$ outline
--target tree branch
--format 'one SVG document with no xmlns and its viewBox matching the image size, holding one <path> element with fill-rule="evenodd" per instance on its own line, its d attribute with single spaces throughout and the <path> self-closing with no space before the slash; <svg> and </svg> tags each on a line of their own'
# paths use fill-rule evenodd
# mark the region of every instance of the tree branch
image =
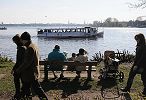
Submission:
<svg viewBox="0 0 146 100">
<path fill-rule="evenodd" d="M 142 9 L 146 8 L 146 0 L 138 0 L 138 3 L 128 3 L 130 8 L 140 8 L 141 6 Z"/>
</svg>

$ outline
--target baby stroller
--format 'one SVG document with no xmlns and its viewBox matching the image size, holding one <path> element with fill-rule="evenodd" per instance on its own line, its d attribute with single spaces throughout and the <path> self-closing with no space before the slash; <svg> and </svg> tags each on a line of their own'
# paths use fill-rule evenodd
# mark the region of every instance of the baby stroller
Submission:
<svg viewBox="0 0 146 100">
<path fill-rule="evenodd" d="M 113 78 L 123 80 L 124 76 L 124 73 L 120 71 L 119 72 L 119 67 L 118 69 L 120 62 L 119 60 L 115 58 L 115 54 L 117 54 L 113 51 L 105 51 L 104 54 L 104 68 L 101 68 L 99 71 L 100 74 L 99 79 Z"/>
</svg>

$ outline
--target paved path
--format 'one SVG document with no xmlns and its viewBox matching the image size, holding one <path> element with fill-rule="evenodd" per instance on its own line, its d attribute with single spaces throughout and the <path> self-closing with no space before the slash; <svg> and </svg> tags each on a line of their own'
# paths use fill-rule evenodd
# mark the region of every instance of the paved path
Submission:
<svg viewBox="0 0 146 100">
<path fill-rule="evenodd" d="M 0 79 L 1 79 L 7 74 L 0 74 Z"/>
</svg>

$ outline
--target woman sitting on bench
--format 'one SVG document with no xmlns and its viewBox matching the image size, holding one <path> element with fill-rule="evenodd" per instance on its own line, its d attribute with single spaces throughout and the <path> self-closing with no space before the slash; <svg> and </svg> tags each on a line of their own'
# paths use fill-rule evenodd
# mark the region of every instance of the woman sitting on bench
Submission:
<svg viewBox="0 0 146 100">
<path fill-rule="evenodd" d="M 80 51 L 79 52 L 77 56 L 74 61 L 79 61 L 80 63 L 84 63 L 88 61 L 88 58 L 86 54 L 88 53 L 82 48 L 78 50 Z M 77 74 L 76 78 L 80 78 L 80 75 L 81 71 L 86 70 L 86 66 L 76 66 L 76 74 Z"/>
</svg>

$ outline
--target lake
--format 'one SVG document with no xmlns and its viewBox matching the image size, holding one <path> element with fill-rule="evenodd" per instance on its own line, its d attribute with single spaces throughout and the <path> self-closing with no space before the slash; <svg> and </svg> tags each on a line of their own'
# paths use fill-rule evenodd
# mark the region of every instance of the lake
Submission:
<svg viewBox="0 0 146 100">
<path fill-rule="evenodd" d="M 121 51 L 126 50 L 127 50 L 131 53 L 134 53 L 136 44 L 136 42 L 134 39 L 135 34 L 140 33 L 144 33 L 145 37 L 146 35 L 146 28 L 99 28 L 99 30 L 103 30 L 104 31 L 104 35 L 102 38 L 92 39 L 56 39 L 42 38 L 38 38 L 37 35 L 37 29 L 40 28 L 45 28 L 43 27 L 26 27 L 28 26 L 22 27 L 23 26 L 11 27 L 7 27 L 7 30 L 0 30 L 0 54 L 8 56 L 8 57 L 13 59 L 15 62 L 16 52 L 16 45 L 13 43 L 12 38 L 15 34 L 20 34 L 24 32 L 24 31 L 28 31 L 31 35 L 32 37 L 32 41 L 36 44 L 37 44 L 39 48 L 40 54 L 41 59 L 42 59 L 46 58 L 49 52 L 51 52 L 56 44 L 60 45 L 61 51 L 62 52 L 68 52 L 67 57 L 70 57 L 72 52 L 77 53 L 80 48 L 84 48 L 88 53 L 89 58 L 92 59 L 92 56 L 99 52 L 99 50 L 102 54 L 105 50 L 112 50 L 117 51 L 117 49 Z"/>
</svg>

